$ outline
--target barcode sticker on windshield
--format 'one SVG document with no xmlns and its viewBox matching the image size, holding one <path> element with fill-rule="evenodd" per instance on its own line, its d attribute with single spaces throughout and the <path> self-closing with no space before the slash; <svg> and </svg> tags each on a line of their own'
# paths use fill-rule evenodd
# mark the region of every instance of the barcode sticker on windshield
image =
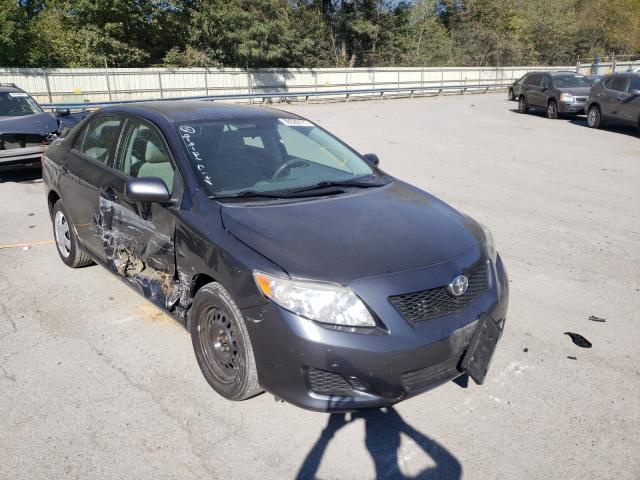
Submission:
<svg viewBox="0 0 640 480">
<path fill-rule="evenodd" d="M 9 95 L 11 97 L 27 97 L 29 96 L 25 93 L 21 92 L 10 92 Z"/>
<path fill-rule="evenodd" d="M 295 127 L 313 127 L 314 125 L 310 122 L 306 120 L 302 119 L 290 118 L 279 118 L 279 121 L 285 125 Z"/>
</svg>

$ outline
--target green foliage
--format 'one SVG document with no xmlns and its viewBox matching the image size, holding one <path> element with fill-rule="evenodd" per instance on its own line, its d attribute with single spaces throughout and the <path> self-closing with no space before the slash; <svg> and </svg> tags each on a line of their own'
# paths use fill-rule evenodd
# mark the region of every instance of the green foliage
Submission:
<svg viewBox="0 0 640 480">
<path fill-rule="evenodd" d="M 0 65 L 13 66 L 22 65 L 21 52 L 25 41 L 23 29 L 27 21 L 26 11 L 22 8 L 13 0 L 0 0 Z"/>
<path fill-rule="evenodd" d="M 129 67 L 162 65 L 178 67 L 313 67 L 489 65 L 539 64 L 573 64 L 578 56 L 585 58 L 612 53 L 627 54 L 640 52 L 640 0 L 52 0 L 0 0 L 0 66 L 68 67 Z"/>
</svg>

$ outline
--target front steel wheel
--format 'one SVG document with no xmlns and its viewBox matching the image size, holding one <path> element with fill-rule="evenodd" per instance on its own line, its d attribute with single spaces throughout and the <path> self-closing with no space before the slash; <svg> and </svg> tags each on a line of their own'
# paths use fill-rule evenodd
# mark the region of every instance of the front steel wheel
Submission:
<svg viewBox="0 0 640 480">
<path fill-rule="evenodd" d="M 558 119 L 558 115 L 557 106 L 555 101 L 551 100 L 548 105 L 547 108 L 547 118 L 552 119 Z"/>
<path fill-rule="evenodd" d="M 227 399 L 236 400 L 243 400 L 256 395 L 262 391 L 258 382 L 257 370 L 250 338 L 242 314 L 226 290 L 219 283 L 213 282 L 204 286 L 197 292 L 189 313 L 192 342 L 198 364 L 206 380 L 214 390 Z"/>
</svg>

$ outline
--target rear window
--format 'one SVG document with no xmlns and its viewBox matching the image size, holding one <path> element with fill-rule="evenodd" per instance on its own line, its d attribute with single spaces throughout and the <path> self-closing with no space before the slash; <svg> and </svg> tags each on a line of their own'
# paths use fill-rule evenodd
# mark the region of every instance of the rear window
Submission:
<svg viewBox="0 0 640 480">
<path fill-rule="evenodd" d="M 587 79 L 583 75 L 575 74 L 569 74 L 567 75 L 559 75 L 553 77 L 553 83 L 556 88 L 569 88 L 590 87 L 591 85 Z"/>
<path fill-rule="evenodd" d="M 122 120 L 118 117 L 106 116 L 100 116 L 91 120 L 85 131 L 81 145 L 77 143 L 73 146 L 87 156 L 102 163 L 106 164 L 109 158 L 109 154 L 115 141 Z"/>
</svg>

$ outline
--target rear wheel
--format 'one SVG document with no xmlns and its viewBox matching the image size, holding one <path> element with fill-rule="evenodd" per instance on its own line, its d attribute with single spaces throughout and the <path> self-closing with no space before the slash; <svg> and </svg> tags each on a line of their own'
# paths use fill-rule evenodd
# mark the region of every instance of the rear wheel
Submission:
<svg viewBox="0 0 640 480">
<path fill-rule="evenodd" d="M 555 101 L 554 100 L 550 100 L 547 107 L 547 118 L 550 119 L 558 119 L 558 114 L 557 105 Z"/>
<path fill-rule="evenodd" d="M 523 94 L 519 97 L 518 104 L 518 111 L 521 113 L 528 113 L 529 109 L 525 98 Z"/>
<path fill-rule="evenodd" d="M 600 107 L 597 105 L 591 105 L 588 111 L 587 118 L 589 127 L 597 129 L 602 126 L 602 117 Z"/>
<path fill-rule="evenodd" d="M 83 267 L 93 263 L 90 257 L 82 251 L 78 243 L 75 231 L 63 205 L 62 200 L 58 200 L 53 207 L 53 225 L 54 237 L 58 253 L 63 262 L 70 267 L 75 268 Z"/>
<path fill-rule="evenodd" d="M 257 370 L 251 342 L 241 313 L 228 293 L 219 283 L 213 282 L 204 286 L 197 292 L 190 311 L 192 343 L 198 364 L 206 380 L 217 393 L 230 400 L 243 400 L 256 395 L 262 391 L 258 383 Z"/>
</svg>

